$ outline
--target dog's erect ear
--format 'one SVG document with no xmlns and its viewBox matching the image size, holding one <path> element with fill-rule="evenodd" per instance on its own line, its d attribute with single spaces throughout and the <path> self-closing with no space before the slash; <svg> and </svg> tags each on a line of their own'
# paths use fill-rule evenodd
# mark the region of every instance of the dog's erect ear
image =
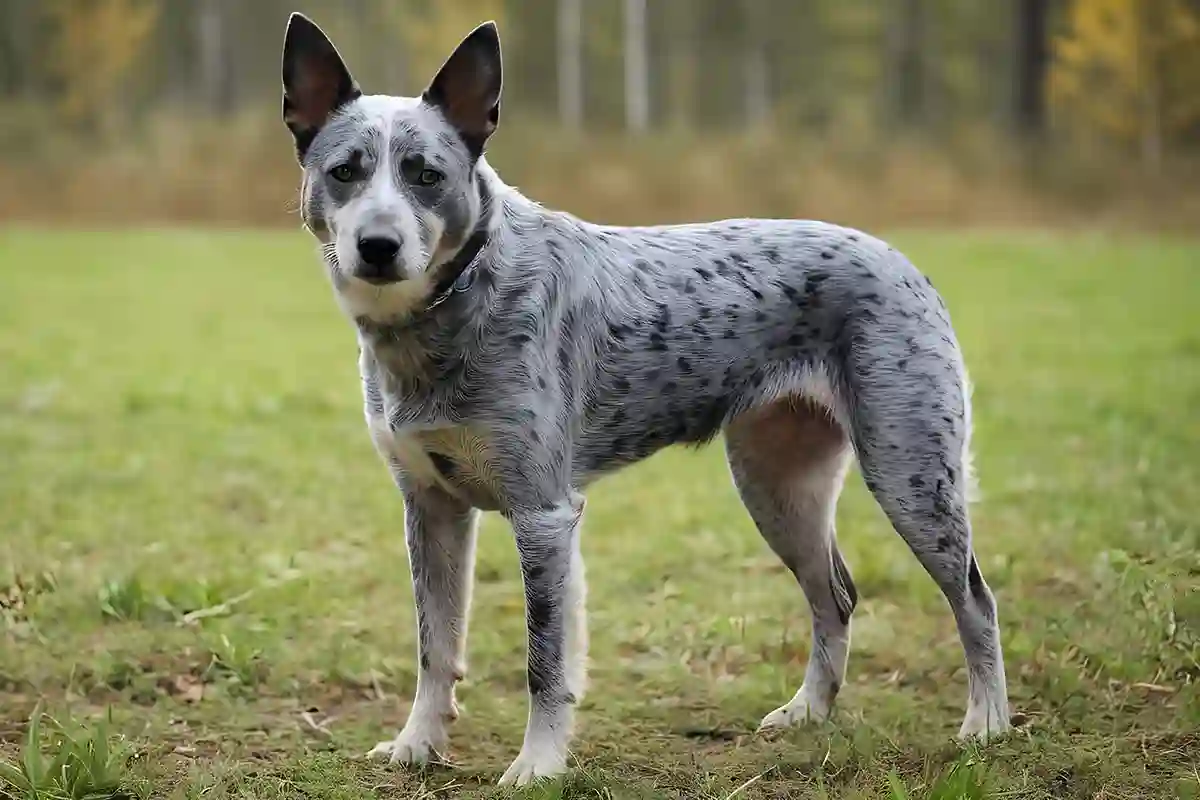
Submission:
<svg viewBox="0 0 1200 800">
<path fill-rule="evenodd" d="M 495 23 L 490 21 L 480 25 L 462 41 L 443 65 L 423 96 L 426 101 L 441 109 L 447 120 L 458 130 L 464 141 L 476 156 L 482 153 L 486 142 L 498 125 L 502 79 L 502 62 L 499 36 Z"/>
<path fill-rule="evenodd" d="M 302 159 L 313 139 L 332 114 L 343 105 L 361 96 L 361 92 L 334 45 L 316 24 L 302 14 L 293 13 L 289 19 L 285 37 L 282 60 L 283 100 L 283 118 L 294 137 L 298 156 Z"/>
</svg>

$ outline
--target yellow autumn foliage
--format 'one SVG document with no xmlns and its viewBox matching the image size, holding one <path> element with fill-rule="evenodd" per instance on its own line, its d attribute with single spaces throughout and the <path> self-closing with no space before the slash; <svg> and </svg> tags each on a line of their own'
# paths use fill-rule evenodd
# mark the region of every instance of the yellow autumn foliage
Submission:
<svg viewBox="0 0 1200 800">
<path fill-rule="evenodd" d="M 49 63 L 52 74 L 62 83 L 61 112 L 69 122 L 88 125 L 101 124 L 109 115 L 105 112 L 116 103 L 140 57 L 157 21 L 158 5 L 151 0 L 42 0 L 44 12 L 51 23 L 53 34 Z"/>
<path fill-rule="evenodd" d="M 1054 42 L 1054 57 L 1048 87 L 1053 112 L 1069 127 L 1087 127 L 1121 144 L 1141 146 L 1144 154 L 1151 159 L 1176 137 L 1200 125 L 1200 10 L 1186 0 L 1073 0 L 1067 11 L 1066 32 Z"/>
</svg>

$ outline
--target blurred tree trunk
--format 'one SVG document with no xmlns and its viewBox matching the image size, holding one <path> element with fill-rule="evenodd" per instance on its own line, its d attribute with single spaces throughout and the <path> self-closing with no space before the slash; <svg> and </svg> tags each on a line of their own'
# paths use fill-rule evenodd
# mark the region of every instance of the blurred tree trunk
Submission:
<svg viewBox="0 0 1200 800">
<path fill-rule="evenodd" d="M 742 0 L 744 22 L 743 75 L 743 92 L 744 110 L 747 126 L 757 128 L 767 125 L 771 114 L 772 102 L 769 83 L 770 79 L 764 25 L 770 22 L 762 17 L 762 12 L 768 10 L 761 0 Z"/>
<path fill-rule="evenodd" d="M 888 57 L 888 102 L 891 120 L 901 126 L 910 127 L 919 124 L 925 112 L 924 69 L 925 24 L 922 0 L 896 0 L 887 37 Z"/>
<path fill-rule="evenodd" d="M 25 74 L 26 59 L 20 49 L 20 30 L 24 29 L 22 7 L 20 0 L 0 0 L 0 96 L 17 96 L 29 80 Z"/>
<path fill-rule="evenodd" d="M 666 40 L 664 47 L 667 52 L 667 113 L 672 126 L 682 129 L 691 127 L 695 123 L 696 47 L 697 28 L 695 11 L 692 7 L 692 0 L 666 0 L 665 9 L 667 17 L 664 29 Z"/>
<path fill-rule="evenodd" d="M 644 132 L 649 126 L 649 79 L 647 45 L 646 0 L 624 0 L 624 60 L 626 127 L 633 132 Z"/>
<path fill-rule="evenodd" d="M 1139 83 L 1140 146 L 1144 163 L 1151 172 L 1157 174 L 1161 171 L 1164 149 L 1163 100 L 1165 72 L 1162 55 L 1162 45 L 1165 39 L 1163 28 L 1164 22 L 1161 3 L 1148 0 L 1138 5 L 1136 31 L 1137 43 L 1135 48 L 1139 72 L 1142 77 Z"/>
<path fill-rule="evenodd" d="M 235 103 L 232 59 L 233 53 L 229 45 L 227 0 L 196 0 L 198 17 L 196 27 L 203 91 L 209 109 L 217 115 L 228 115 L 232 110 Z"/>
<path fill-rule="evenodd" d="M 162 5 L 158 35 L 157 53 L 163 74 L 161 86 L 168 100 L 183 105 L 193 102 L 196 86 L 195 73 L 197 41 L 191 32 L 196 23 L 193 17 L 194 4 L 186 0 L 167 0 Z"/>
<path fill-rule="evenodd" d="M 583 82 L 583 47 L 582 24 L 583 0 L 558 0 L 557 52 L 558 76 L 558 105 L 560 120 L 564 127 L 574 130 L 582 128 L 584 91 Z"/>
<path fill-rule="evenodd" d="M 1049 0 L 1015 0 L 1014 8 L 1013 109 L 1013 123 L 1015 131 L 1022 137 L 1032 138 L 1042 135 L 1046 125 L 1046 88 L 1049 63 L 1049 43 L 1048 24 Z"/>
</svg>

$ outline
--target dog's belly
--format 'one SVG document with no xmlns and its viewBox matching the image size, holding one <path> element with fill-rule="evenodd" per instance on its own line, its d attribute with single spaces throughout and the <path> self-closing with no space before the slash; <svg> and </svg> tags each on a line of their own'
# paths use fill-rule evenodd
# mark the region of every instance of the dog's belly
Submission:
<svg viewBox="0 0 1200 800">
<path fill-rule="evenodd" d="M 482 510 L 498 510 L 500 505 L 496 467 L 492 463 L 486 439 L 476 431 L 464 426 L 394 432 L 386 428 L 386 421 L 381 424 L 372 422 L 372 436 L 381 453 L 395 461 L 409 479 L 422 486 L 436 486 Z"/>
</svg>

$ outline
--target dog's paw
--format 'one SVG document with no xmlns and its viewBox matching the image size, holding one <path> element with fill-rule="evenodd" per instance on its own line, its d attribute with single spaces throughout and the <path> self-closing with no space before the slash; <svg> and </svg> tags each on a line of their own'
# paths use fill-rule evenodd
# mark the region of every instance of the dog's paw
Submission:
<svg viewBox="0 0 1200 800">
<path fill-rule="evenodd" d="M 1009 714 L 995 709 L 990 713 L 980 713 L 982 709 L 978 710 L 972 709 L 965 719 L 956 737 L 959 742 L 973 742 L 984 743 L 995 740 L 1007 734 L 1012 729 Z"/>
<path fill-rule="evenodd" d="M 378 743 L 368 754 L 368 758 L 387 759 L 391 764 L 422 765 L 430 763 L 445 763 L 442 753 L 446 745 L 446 737 L 433 735 L 426 733 L 403 730 L 392 740 Z"/>
<path fill-rule="evenodd" d="M 830 705 L 816 702 L 810 699 L 803 687 L 790 702 L 765 716 L 758 727 L 758 731 L 766 731 L 783 729 L 799 725 L 822 722 L 828 719 L 831 711 Z"/>
<path fill-rule="evenodd" d="M 551 778 L 564 774 L 567 769 L 566 758 L 550 748 L 523 749 L 499 780 L 499 785 L 525 786 L 540 779 Z"/>
</svg>

